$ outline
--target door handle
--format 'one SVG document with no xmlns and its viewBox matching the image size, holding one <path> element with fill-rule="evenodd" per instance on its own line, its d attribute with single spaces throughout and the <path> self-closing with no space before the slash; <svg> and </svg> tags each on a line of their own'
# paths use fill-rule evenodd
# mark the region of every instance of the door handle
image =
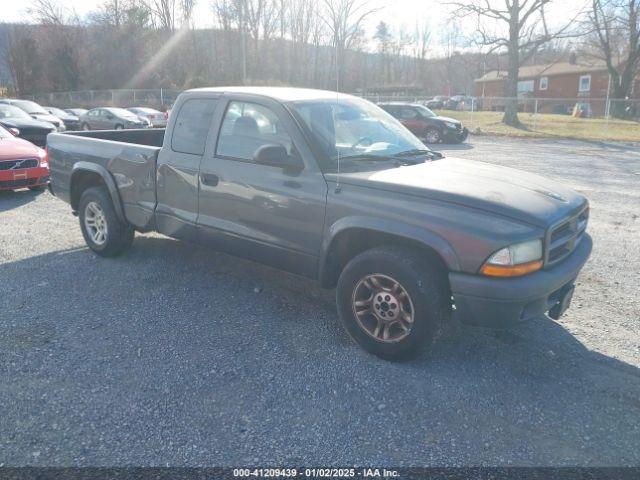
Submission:
<svg viewBox="0 0 640 480">
<path fill-rule="evenodd" d="M 200 175 L 200 179 L 202 184 L 210 186 L 214 186 L 218 185 L 219 179 L 218 175 L 212 174 L 201 173 Z"/>
</svg>

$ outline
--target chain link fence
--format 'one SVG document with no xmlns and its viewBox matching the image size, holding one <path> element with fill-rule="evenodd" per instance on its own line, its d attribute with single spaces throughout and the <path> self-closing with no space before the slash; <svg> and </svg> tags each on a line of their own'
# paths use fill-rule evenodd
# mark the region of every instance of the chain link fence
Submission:
<svg viewBox="0 0 640 480">
<path fill-rule="evenodd" d="M 92 108 L 109 106 L 114 107 L 148 107 L 163 110 L 171 107 L 180 92 L 179 90 L 159 88 L 161 89 L 127 89 L 56 92 L 26 96 L 22 98 L 33 100 L 41 105 L 62 108 Z"/>
<path fill-rule="evenodd" d="M 562 136 L 598 140 L 640 141 L 640 99 L 628 99 L 624 100 L 582 97 L 563 98 L 503 97 L 486 97 L 456 96 L 450 97 L 363 95 L 369 100 L 375 103 L 395 102 L 419 104 L 426 106 L 438 115 L 455 118 L 460 121 L 473 133 L 504 134 L 519 134 L 523 136 Z M 519 132 L 509 129 L 501 121 L 506 105 L 513 101 L 517 106 L 522 127 Z M 411 116 L 411 112 L 406 113 Z"/>
<path fill-rule="evenodd" d="M 472 133 L 503 134 L 513 134 L 500 120 L 508 102 L 516 102 L 522 127 L 519 134 L 533 136 L 561 136 L 599 140 L 640 141 L 640 99 L 620 100 L 615 99 L 582 97 L 556 98 L 536 98 L 525 96 L 514 98 L 503 97 L 441 96 L 374 95 L 366 94 L 361 96 L 375 103 L 390 102 L 419 103 L 429 108 L 439 115 L 452 117 L 462 122 Z M 125 107 L 144 106 L 165 110 L 171 107 L 179 94 L 179 90 L 159 88 L 155 89 L 130 89 L 57 92 L 23 97 L 33 100 L 42 105 L 63 108 L 89 108 L 109 106 Z"/>
</svg>

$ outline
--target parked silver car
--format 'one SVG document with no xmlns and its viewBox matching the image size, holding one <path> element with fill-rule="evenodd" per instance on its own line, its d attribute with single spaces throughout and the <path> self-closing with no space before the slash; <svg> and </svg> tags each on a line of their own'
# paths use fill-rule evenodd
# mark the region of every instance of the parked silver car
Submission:
<svg viewBox="0 0 640 480">
<path fill-rule="evenodd" d="M 158 110 L 152 108 L 144 107 L 133 107 L 126 109 L 135 114 L 144 120 L 148 120 L 153 128 L 165 128 L 167 124 L 168 118 L 168 113 L 164 113 Z"/>
<path fill-rule="evenodd" d="M 107 130 L 130 129 L 138 129 L 149 128 L 151 123 L 140 118 L 135 114 L 123 108 L 107 107 L 102 108 L 97 108 L 90 110 L 85 114 L 80 117 L 81 130 Z"/>
</svg>

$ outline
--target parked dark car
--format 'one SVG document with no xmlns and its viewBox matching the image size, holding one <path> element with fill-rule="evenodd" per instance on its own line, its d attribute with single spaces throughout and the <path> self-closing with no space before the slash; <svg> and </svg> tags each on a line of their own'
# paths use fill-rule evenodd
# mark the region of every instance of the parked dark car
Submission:
<svg viewBox="0 0 640 480">
<path fill-rule="evenodd" d="M 56 131 L 56 127 L 51 123 L 33 119 L 32 117 L 18 107 L 12 105 L 0 103 L 0 124 L 7 128 L 14 134 L 19 137 L 29 141 L 38 146 L 42 147 L 46 146 L 47 135 Z"/>
<path fill-rule="evenodd" d="M 144 120 L 148 120 L 153 128 L 165 128 L 167 124 L 168 118 L 168 113 L 166 112 L 164 113 L 158 110 L 152 108 L 144 107 L 132 107 L 127 109 L 129 111 L 135 114 Z"/>
<path fill-rule="evenodd" d="M 83 108 L 71 108 L 69 109 L 65 109 L 64 111 L 72 115 L 74 115 L 78 117 L 80 117 L 86 113 L 88 112 L 88 110 Z"/>
<path fill-rule="evenodd" d="M 150 128 L 150 122 L 144 120 L 140 118 L 135 114 L 123 108 L 107 107 L 91 109 L 80 117 L 81 130 L 107 130 L 130 129 Z"/>
<path fill-rule="evenodd" d="M 444 108 L 445 104 L 449 99 L 449 98 L 450 97 L 438 95 L 440 96 L 436 96 L 432 99 L 425 102 L 425 106 L 426 106 L 431 109 L 440 109 Z"/>
<path fill-rule="evenodd" d="M 78 116 L 74 114 L 71 114 L 64 110 L 54 107 L 44 107 L 48 112 L 54 115 L 62 120 L 67 130 L 80 130 L 80 121 Z"/>
<path fill-rule="evenodd" d="M 451 118 L 439 116 L 423 105 L 410 103 L 397 103 L 382 103 L 378 105 L 399 120 L 407 128 L 419 138 L 429 143 L 437 143 L 441 142 L 450 143 L 459 143 L 464 141 L 468 135 L 468 129 L 463 127 L 460 121 Z"/>
<path fill-rule="evenodd" d="M 455 95 L 450 98 L 444 102 L 443 109 L 454 110 L 469 110 L 472 108 L 473 98 L 468 96 L 462 95 Z"/>
<path fill-rule="evenodd" d="M 364 99 L 333 92 L 291 88 L 223 87 L 182 92 L 165 129 L 56 133 L 48 139 L 53 194 L 70 204 L 89 249 L 106 258 L 122 254 L 133 243 L 135 231 L 157 231 L 167 236 L 205 245 L 318 280 L 323 287 L 336 288 L 337 310 L 347 331 L 363 348 L 381 357 L 394 359 L 413 356 L 429 345 L 442 324 L 453 314 L 466 323 L 503 328 L 540 317 L 545 312 L 557 319 L 569 306 L 577 275 L 589 256 L 593 244 L 586 231 L 589 212 L 587 198 L 560 183 L 526 172 L 473 160 L 446 158 L 432 151 L 389 114 Z M 214 327 L 203 323 L 203 336 Z M 209 322 L 223 321 L 212 312 Z"/>
<path fill-rule="evenodd" d="M 61 119 L 45 110 L 43 107 L 33 101 L 17 99 L 0 99 L 0 104 L 6 104 L 14 106 L 22 110 L 30 116 L 31 118 L 53 124 L 58 132 L 66 131 L 66 127 Z"/>
</svg>

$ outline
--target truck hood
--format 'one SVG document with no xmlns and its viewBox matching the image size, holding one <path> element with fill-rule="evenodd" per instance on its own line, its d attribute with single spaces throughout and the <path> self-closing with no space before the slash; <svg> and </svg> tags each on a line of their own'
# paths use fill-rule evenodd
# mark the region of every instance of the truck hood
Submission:
<svg viewBox="0 0 640 480">
<path fill-rule="evenodd" d="M 452 123 L 457 124 L 461 123 L 460 121 L 449 117 L 439 116 L 439 115 L 434 117 L 430 117 L 431 119 L 439 121 Z"/>
<path fill-rule="evenodd" d="M 15 137 L 10 138 L 0 138 L 0 161 L 27 158 L 38 158 L 41 151 L 42 150 L 29 142 L 23 139 Z"/>
<path fill-rule="evenodd" d="M 583 196 L 559 183 L 540 176 L 515 169 L 481 162 L 447 157 L 446 159 L 372 172 L 340 173 L 340 183 L 349 184 L 412 195 L 486 211 L 491 213 L 509 217 L 515 220 L 546 228 L 581 208 L 587 202 Z M 336 181 L 336 174 L 329 174 L 327 180 Z"/>
<path fill-rule="evenodd" d="M 36 114 L 31 114 L 32 118 L 39 121 L 51 123 L 57 127 L 61 126 L 62 122 L 61 119 L 51 114 L 39 113 L 34 113 Z"/>
<path fill-rule="evenodd" d="M 29 128 L 44 129 L 50 131 L 55 131 L 55 126 L 48 122 L 32 119 L 28 119 L 13 117 L 9 117 L 7 118 L 3 118 L 0 123 L 8 127 L 12 127 L 20 129 L 23 128 Z"/>
</svg>

